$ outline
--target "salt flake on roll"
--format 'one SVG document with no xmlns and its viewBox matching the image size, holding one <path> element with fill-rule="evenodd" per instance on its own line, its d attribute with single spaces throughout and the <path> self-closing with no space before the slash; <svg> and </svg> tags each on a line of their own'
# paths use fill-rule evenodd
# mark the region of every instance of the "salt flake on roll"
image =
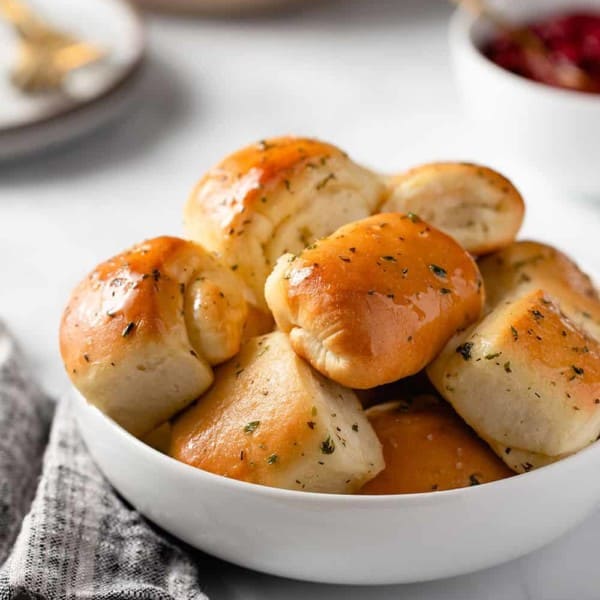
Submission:
<svg viewBox="0 0 600 600">
<path fill-rule="evenodd" d="M 364 389 L 388 383 L 418 372 L 431 361 L 457 331 L 475 322 L 481 314 L 484 298 L 479 271 L 472 257 L 452 238 L 429 225 L 415 215 L 390 213 L 376 215 L 340 228 L 334 234 L 311 245 L 298 255 L 286 254 L 280 258 L 265 287 L 266 300 L 280 329 L 289 333 L 292 347 L 316 369 L 334 381 L 353 388 Z"/>
</svg>

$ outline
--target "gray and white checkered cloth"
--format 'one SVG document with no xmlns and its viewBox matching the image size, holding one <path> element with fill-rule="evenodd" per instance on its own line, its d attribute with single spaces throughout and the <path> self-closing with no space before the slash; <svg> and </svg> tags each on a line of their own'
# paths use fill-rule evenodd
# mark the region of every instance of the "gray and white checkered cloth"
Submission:
<svg viewBox="0 0 600 600">
<path fill-rule="evenodd" d="M 55 411 L 53 402 L 33 382 L 24 366 L 23 358 L 4 326 L 0 322 L 0 600 L 33 598 L 46 600 L 63 599 L 109 600 L 118 599 L 206 599 L 198 580 L 213 566 L 211 560 L 178 544 L 151 525 L 114 492 L 92 461 L 80 437 L 66 402 L 60 402 Z"/>
</svg>

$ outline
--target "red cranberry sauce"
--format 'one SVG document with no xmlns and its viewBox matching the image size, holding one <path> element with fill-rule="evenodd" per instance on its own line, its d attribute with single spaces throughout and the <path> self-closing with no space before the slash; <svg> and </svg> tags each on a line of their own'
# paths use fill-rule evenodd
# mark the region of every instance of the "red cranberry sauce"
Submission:
<svg viewBox="0 0 600 600">
<path fill-rule="evenodd" d="M 525 27 L 542 42 L 548 61 L 558 69 L 565 65 L 572 65 L 584 72 L 593 84 L 585 90 L 600 93 L 600 14 L 580 11 L 551 17 L 530 24 Z M 526 78 L 555 86 L 563 87 L 558 78 L 546 69 L 536 69 L 524 46 L 508 33 L 499 33 L 483 50 L 484 54 L 495 63 L 503 68 Z"/>
</svg>

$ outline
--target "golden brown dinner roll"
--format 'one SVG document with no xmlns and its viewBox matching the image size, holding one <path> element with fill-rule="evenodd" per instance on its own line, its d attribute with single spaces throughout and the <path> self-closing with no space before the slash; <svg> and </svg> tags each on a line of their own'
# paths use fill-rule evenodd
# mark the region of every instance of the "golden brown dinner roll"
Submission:
<svg viewBox="0 0 600 600">
<path fill-rule="evenodd" d="M 140 439 L 146 444 L 163 453 L 168 453 L 171 439 L 171 431 L 172 427 L 170 422 L 166 421 L 151 431 Z"/>
<path fill-rule="evenodd" d="M 247 313 L 247 306 L 236 277 L 198 244 L 172 237 L 159 237 L 145 242 L 101 264 L 76 287 L 64 313 L 60 329 L 60 348 L 67 372 L 75 385 L 87 399 L 133 434 L 142 436 L 189 404 L 211 385 L 213 378 L 211 366 L 227 359 L 238 351 Z"/>
<path fill-rule="evenodd" d="M 247 341 L 237 356 L 217 369 L 215 384 L 209 391 L 174 421 L 170 454 L 181 461 L 217 474 L 253 483 L 298 490 L 343 493 L 355 491 L 384 468 L 381 447 L 354 393 L 322 377 L 293 352 L 287 336 L 279 331 Z"/>
<path fill-rule="evenodd" d="M 575 263 L 557 249 L 542 243 L 530 241 L 521 241 L 512 244 L 502 251 L 484 258 L 478 262 L 485 282 L 488 311 L 506 298 L 521 295 L 529 290 L 540 288 L 550 294 L 559 304 L 561 309 L 572 321 L 600 341 L 600 298 L 589 277 L 581 271 Z"/>
<path fill-rule="evenodd" d="M 492 169 L 475 164 L 446 162 L 426 164 L 389 179 L 390 195 L 381 208 L 381 212 L 412 212 L 453 237 L 467 250 L 473 254 L 479 255 L 502 249 L 514 240 L 523 220 L 524 212 L 524 202 L 519 192 L 509 180 Z"/>
<path fill-rule="evenodd" d="M 371 494 L 395 494 L 425 492 L 451 489 L 476 485 L 504 478 L 513 474 L 490 449 L 458 416 L 447 403 L 439 399 L 436 395 L 424 394 L 375 406 L 365 411 L 383 447 L 386 468 L 363 487 L 360 493 Z"/>
<path fill-rule="evenodd" d="M 274 330 L 275 324 L 272 315 L 248 303 L 248 312 L 246 322 L 243 333 L 242 340 L 245 341 L 251 338 L 268 333 Z M 239 285 L 243 285 L 241 281 Z"/>
<path fill-rule="evenodd" d="M 224 263 L 242 277 L 253 293 L 253 304 L 266 311 L 263 293 L 265 280 L 280 255 L 286 252 L 297 252 L 318 238 L 329 234 L 342 225 L 371 215 L 382 198 L 385 188 L 380 177 L 356 164 L 338 148 L 316 140 L 291 137 L 283 137 L 263 141 L 235 152 L 209 171 L 196 186 L 185 208 L 185 230 L 190 237 L 218 254 Z"/>
<path fill-rule="evenodd" d="M 266 284 L 265 294 L 278 326 L 290 335 L 293 348 L 324 375 L 348 387 L 364 389 L 391 382 L 419 371 L 433 359 L 456 330 L 468 326 L 479 317 L 483 303 L 483 292 L 478 269 L 474 261 L 453 239 L 412 215 L 380 214 L 342 227 L 332 235 L 308 247 L 297 256 L 288 254 L 281 257 Z"/>
<path fill-rule="evenodd" d="M 522 471 L 577 451 L 597 439 L 600 432 L 600 345 L 562 314 L 553 298 L 539 289 L 504 301 L 480 322 L 451 340 L 441 354 L 428 368 L 430 379 L 439 391 L 474 430 L 496 450 L 501 458 L 512 468 Z M 515 464 L 514 457 L 525 456 L 521 453 L 532 455 L 534 459 Z"/>
</svg>

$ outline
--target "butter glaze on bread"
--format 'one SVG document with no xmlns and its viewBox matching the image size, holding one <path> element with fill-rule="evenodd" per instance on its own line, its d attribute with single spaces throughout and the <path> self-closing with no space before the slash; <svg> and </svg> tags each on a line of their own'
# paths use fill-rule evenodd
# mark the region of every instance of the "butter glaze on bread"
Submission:
<svg viewBox="0 0 600 600">
<path fill-rule="evenodd" d="M 438 390 L 474 430 L 493 447 L 511 468 L 524 471 L 577 451 L 596 440 L 600 432 L 600 345 L 562 314 L 553 298 L 540 289 L 500 302 L 480 323 L 452 339 L 441 354 L 428 368 L 429 377 Z M 534 460 L 515 464 L 514 457 L 530 453 Z M 512 456 L 512 449 L 519 451 Z"/>
<path fill-rule="evenodd" d="M 60 329 L 60 347 L 66 370 L 74 384 L 88 400 L 133 434 L 142 437 L 190 403 L 207 389 L 213 381 L 212 365 L 222 362 L 238 352 L 247 314 L 247 306 L 236 277 L 198 244 L 172 237 L 159 237 L 145 242 L 101 264 L 76 287 L 64 312 Z"/>
<path fill-rule="evenodd" d="M 447 490 L 481 484 L 504 478 L 513 474 L 482 440 L 470 429 L 447 403 L 432 395 L 418 395 L 414 397 L 390 402 L 370 408 L 366 413 L 383 447 L 386 468 L 362 488 L 361 494 L 400 494 Z"/>
<path fill-rule="evenodd" d="M 531 290 L 540 288 L 552 296 L 559 304 L 562 311 L 576 324 L 590 335 L 600 341 L 600 298 L 589 277 L 570 259 L 560 251 L 548 245 L 532 241 L 521 241 L 513 244 L 502 251 L 481 259 L 478 264 L 484 278 L 488 311 L 503 300 L 523 294 Z"/>
<path fill-rule="evenodd" d="M 293 352 L 287 336 L 279 331 L 247 341 L 237 356 L 217 369 L 215 383 L 209 391 L 176 419 L 173 426 L 170 454 L 181 461 L 217 474 L 244 481 L 288 489 L 338 493 L 353 493 L 384 467 L 381 447 L 354 393 L 322 377 Z"/>
<path fill-rule="evenodd" d="M 524 212 L 524 202 L 519 192 L 509 180 L 494 170 L 479 165 L 464 163 L 442 162 L 423 165 L 388 179 L 389 197 L 381 208 L 381 212 L 412 212 L 453 237 L 468 251 L 476 256 L 501 249 L 514 241 L 522 223 Z"/>
<path fill-rule="evenodd" d="M 456 331 L 471 324 L 479 317 L 484 300 L 479 272 L 474 261 L 453 239 L 412 215 L 380 214 L 342 227 L 328 238 L 320 240 L 297 255 L 283 255 L 268 279 L 265 290 L 268 304 L 280 329 L 290 334 L 292 347 L 316 369 L 331 379 L 349 387 L 363 389 L 378 386 L 418 372 L 432 360 Z"/>
<path fill-rule="evenodd" d="M 263 290 L 265 281 L 279 256 L 286 252 L 297 252 L 318 238 L 328 235 L 342 225 L 365 217 L 374 212 L 386 189 L 379 176 L 357 165 L 344 153 L 332 145 L 305 138 L 283 137 L 268 140 L 244 148 L 230 155 L 206 174 L 195 187 L 185 207 L 184 222 L 187 235 L 218 254 L 224 263 L 241 276 L 253 294 L 252 303 L 266 312 Z"/>
</svg>

